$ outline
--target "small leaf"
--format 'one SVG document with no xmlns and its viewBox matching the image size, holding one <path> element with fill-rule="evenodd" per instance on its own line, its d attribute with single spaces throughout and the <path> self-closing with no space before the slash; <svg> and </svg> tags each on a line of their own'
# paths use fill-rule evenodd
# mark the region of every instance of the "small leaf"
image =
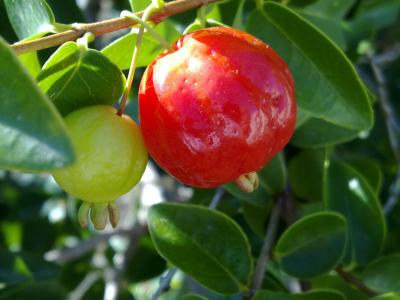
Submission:
<svg viewBox="0 0 400 300">
<path fill-rule="evenodd" d="M 382 182 L 383 178 L 382 172 L 378 163 L 372 160 L 364 159 L 353 159 L 348 161 L 349 164 L 358 172 L 359 172 L 368 183 L 375 192 L 378 196 L 379 194 L 382 186 Z"/>
<path fill-rule="evenodd" d="M 344 218 L 339 214 L 327 212 L 321 212 L 303 218 L 292 225 L 288 228 L 278 241 L 275 252 L 279 260 L 284 271 L 290 275 L 300 278 L 311 278 L 325 273 L 333 269 L 338 263 L 342 257 L 345 249 L 346 241 L 346 223 Z M 312 265 L 308 258 L 312 258 Z"/>
<path fill-rule="evenodd" d="M 65 166 L 73 162 L 74 158 L 73 148 L 62 120 L 55 108 L 43 94 L 12 52 L 1 38 L 0 41 L 0 158 L 0 168 L 5 168 L 29 171 L 47 171 Z"/>
<path fill-rule="evenodd" d="M 136 32 L 132 32 L 118 39 L 101 50 L 102 53 L 107 57 L 116 65 L 123 70 L 129 69 L 133 54 L 134 49 L 136 44 L 137 34 Z M 152 62 L 164 49 L 161 44 L 148 33 L 144 33 L 141 50 L 138 56 L 137 66 L 142 67 L 146 66 Z M 180 34 L 175 28 L 175 24 L 167 20 L 157 25 L 154 29 L 169 42 L 173 42 L 179 38 Z"/>
<path fill-rule="evenodd" d="M 253 300 L 298 300 L 296 296 L 281 292 L 266 291 L 262 290 L 260 291 L 258 291 L 253 298 Z"/>
<path fill-rule="evenodd" d="M 266 166 L 258 172 L 260 183 L 270 194 L 276 194 L 281 192 L 285 189 L 286 185 L 287 178 L 285 162 L 282 153 L 278 153 L 272 160 L 268 162 Z"/>
<path fill-rule="evenodd" d="M 297 298 L 300 300 L 347 300 L 347 298 L 340 292 L 334 290 L 330 290 L 326 289 L 327 290 L 312 290 L 312 291 L 300 294 L 296 294 Z"/>
<path fill-rule="evenodd" d="M 366 267 L 366 268 L 362 273 L 362 278 L 364 283 L 370 288 L 380 293 L 396 292 L 400 292 L 400 275 L 399 271 L 400 267 L 400 254 L 382 257 L 378 259 Z"/>
<path fill-rule="evenodd" d="M 101 104 L 112 104 L 117 101 L 122 94 L 124 88 L 125 78 L 121 71 L 104 56 L 98 51 L 91 49 L 85 49 L 72 42 L 67 42 L 62 46 L 48 59 L 38 77 L 39 86 L 47 93 L 57 107 L 61 114 L 65 115 L 72 111 L 82 107 Z"/>
<path fill-rule="evenodd" d="M 129 0 L 130 5 L 133 12 L 136 12 L 141 11 L 145 9 L 151 4 L 151 0 Z"/>
<path fill-rule="evenodd" d="M 42 35 L 52 31 L 52 25 L 55 21 L 54 16 L 46 1 L 42 0 L 4 0 L 8 16 L 14 30 L 20 40 L 37 35 Z"/>
<path fill-rule="evenodd" d="M 329 163 L 329 151 L 326 149 L 310 149 L 308 150 L 304 150 L 294 157 L 289 164 L 289 176 L 291 185 L 294 192 L 297 196 L 310 201 L 321 201 L 323 198 L 323 183 L 325 168 L 325 164 Z"/>
<path fill-rule="evenodd" d="M 311 283 L 314 289 L 329 289 L 337 291 L 341 293 L 346 296 L 348 300 L 366 300 L 371 298 L 361 291 L 360 291 L 355 287 L 345 281 L 339 276 L 330 274 L 331 275 L 326 275 L 313 279 Z"/>
<path fill-rule="evenodd" d="M 31 76 L 36 77 L 40 71 L 41 69 L 41 65 L 40 65 L 38 57 L 37 52 L 28 52 L 30 53 L 23 54 L 18 56 L 21 62 L 31 75 Z"/>
<path fill-rule="evenodd" d="M 243 232 L 237 224 L 220 212 L 199 206 L 164 203 L 152 206 L 149 212 L 149 229 L 157 250 L 167 260 L 208 288 L 223 294 L 231 294 L 246 290 L 252 270 L 252 262 L 250 254 L 250 247 L 247 239 Z"/>
<path fill-rule="evenodd" d="M 341 162 L 331 161 L 328 167 L 324 189 L 325 200 L 324 201 L 327 209 L 341 213 L 346 218 L 348 226 L 347 229 L 349 239 L 346 248 L 346 254 L 343 261 L 347 264 L 355 263 L 363 265 L 369 262 L 377 256 L 380 252 L 385 238 L 386 228 L 382 209 L 375 193 L 366 181 L 360 174 L 347 164 Z"/>
<path fill-rule="evenodd" d="M 372 109 L 366 92 L 360 79 L 351 63 L 341 51 L 320 31 L 302 17 L 286 7 L 270 1 L 265 4 L 263 11 L 255 11 L 250 15 L 247 28 L 249 32 L 257 36 L 272 46 L 287 62 L 294 76 L 297 88 L 296 95 L 299 108 L 309 115 L 310 120 L 299 127 L 293 138 L 293 143 L 298 146 L 305 147 L 316 147 L 343 142 L 355 138 L 360 131 L 371 129 L 373 122 Z M 314 119 L 320 122 L 314 123 L 309 123 Z M 333 131 L 338 127 L 338 132 Z"/>
</svg>

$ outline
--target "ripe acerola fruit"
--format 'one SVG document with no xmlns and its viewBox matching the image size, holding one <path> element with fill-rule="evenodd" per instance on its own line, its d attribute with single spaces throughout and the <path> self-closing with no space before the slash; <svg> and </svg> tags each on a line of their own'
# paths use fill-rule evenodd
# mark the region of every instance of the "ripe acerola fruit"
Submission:
<svg viewBox="0 0 400 300">
<path fill-rule="evenodd" d="M 287 144 L 295 129 L 296 108 L 294 82 L 291 74 L 286 64 L 276 52 L 263 42 L 248 34 L 231 28 L 216 27 L 201 30 L 182 36 L 171 48 L 162 54 L 149 65 L 142 79 L 139 91 L 139 106 L 141 127 L 146 146 L 150 154 L 159 165 L 169 173 L 184 183 L 195 187 L 210 188 L 234 181 L 245 190 L 252 191 L 243 184 L 243 179 L 255 183 L 254 173 L 260 169 Z"/>
<path fill-rule="evenodd" d="M 117 226 L 119 213 L 114 203 L 117 198 L 131 190 L 139 181 L 146 167 L 148 156 L 139 127 L 128 115 L 118 116 L 115 109 L 109 106 L 100 105 L 83 108 L 75 111 L 66 116 L 65 121 L 75 149 L 77 159 L 71 166 L 55 171 L 52 176 L 66 192 L 84 201 L 79 212 L 79 221 L 83 227 L 87 226 L 89 212 L 96 229 L 104 229 L 109 216 L 112 225 Z"/>
</svg>

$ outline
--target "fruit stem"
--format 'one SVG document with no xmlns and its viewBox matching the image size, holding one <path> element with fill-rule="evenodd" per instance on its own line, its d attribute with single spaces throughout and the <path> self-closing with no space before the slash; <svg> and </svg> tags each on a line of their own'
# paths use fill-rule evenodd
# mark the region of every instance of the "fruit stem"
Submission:
<svg viewBox="0 0 400 300">
<path fill-rule="evenodd" d="M 134 77 L 137 63 L 138 56 L 143 39 L 144 29 L 145 28 L 142 24 L 139 29 L 139 30 L 135 47 L 128 75 L 126 82 L 125 89 L 120 102 L 120 106 L 117 112 L 117 115 L 122 116 L 125 110 L 129 96 Z M 160 10 L 160 7 L 156 7 L 152 2 L 145 10 L 141 18 L 143 22 L 146 22 L 152 14 Z"/>
<path fill-rule="evenodd" d="M 242 191 L 246 193 L 250 193 L 257 189 L 259 185 L 259 180 L 258 176 L 256 172 L 250 172 L 250 173 L 239 176 L 235 181 L 235 183 L 239 188 Z"/>
</svg>

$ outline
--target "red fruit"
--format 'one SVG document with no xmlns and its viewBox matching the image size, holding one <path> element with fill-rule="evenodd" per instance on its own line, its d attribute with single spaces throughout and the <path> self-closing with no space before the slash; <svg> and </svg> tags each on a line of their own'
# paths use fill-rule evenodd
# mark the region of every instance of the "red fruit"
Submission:
<svg viewBox="0 0 400 300">
<path fill-rule="evenodd" d="M 293 78 L 286 64 L 275 51 L 263 42 L 248 34 L 231 28 L 215 27 L 194 32 L 181 37 L 172 48 L 161 55 L 150 64 L 142 79 L 139 91 L 139 105 L 141 128 L 146 146 L 154 160 L 166 171 L 184 183 L 196 187 L 210 188 L 234 181 L 240 176 L 260 169 L 278 152 L 287 144 L 294 130 L 296 113 L 295 94 Z"/>
</svg>

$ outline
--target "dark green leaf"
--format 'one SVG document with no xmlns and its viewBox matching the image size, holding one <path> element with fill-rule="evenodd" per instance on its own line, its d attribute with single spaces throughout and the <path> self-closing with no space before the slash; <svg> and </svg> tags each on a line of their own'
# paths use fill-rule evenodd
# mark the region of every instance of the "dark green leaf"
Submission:
<svg viewBox="0 0 400 300">
<path fill-rule="evenodd" d="M 297 300 L 297 298 L 296 296 L 281 292 L 265 291 L 261 290 L 263 291 L 258 291 L 253 298 L 253 300 Z"/>
<path fill-rule="evenodd" d="M 243 215 L 246 221 L 249 226 L 260 238 L 264 238 L 265 231 L 266 221 L 271 209 L 273 202 L 271 201 L 262 205 L 255 205 L 247 201 L 242 201 L 241 204 Z"/>
<path fill-rule="evenodd" d="M 380 168 L 379 164 L 372 160 L 362 159 L 353 159 L 348 161 L 349 164 L 359 173 L 360 173 L 375 192 L 378 196 L 379 195 L 382 185 L 382 172 Z"/>
<path fill-rule="evenodd" d="M 138 247 L 130 259 L 128 264 L 126 268 L 126 272 L 125 276 L 128 281 L 133 283 L 147 280 L 157 276 L 161 274 L 166 268 L 166 261 L 160 257 L 153 244 L 152 240 L 147 236 L 140 238 Z"/>
<path fill-rule="evenodd" d="M 312 290 L 312 291 L 301 294 L 296 294 L 297 298 L 300 300 L 347 300 L 347 298 L 341 293 L 337 291 L 333 290 L 327 290 L 329 289 L 325 290 Z"/>
<path fill-rule="evenodd" d="M 362 278 L 364 283 L 370 288 L 380 293 L 396 292 L 400 292 L 400 254 L 380 258 L 369 265 L 367 267 L 362 273 Z"/>
<path fill-rule="evenodd" d="M 0 154 L 0 168 L 6 168 L 30 171 L 46 171 L 68 165 L 74 160 L 73 148 L 62 120 L 54 107 L 38 88 L 34 81 L 20 63 L 17 58 L 0 38 Z"/>
<path fill-rule="evenodd" d="M 260 183 L 266 190 L 269 194 L 276 194 L 281 192 L 285 189 L 286 185 L 287 178 L 285 162 L 282 153 L 278 153 L 272 160 L 268 162 L 266 166 L 258 172 Z"/>
<path fill-rule="evenodd" d="M 220 212 L 198 206 L 174 204 L 159 204 L 151 207 L 149 214 L 149 229 L 153 240 L 157 249 L 162 256 L 192 277 L 208 288 L 224 294 L 231 294 L 246 290 L 252 270 L 252 263 L 249 244 L 247 239 L 243 232 L 237 224 Z"/>
<path fill-rule="evenodd" d="M 19 39 L 24 39 L 30 37 L 47 33 L 53 30 L 52 24 L 54 23 L 54 15 L 45 0 L 4 0 L 8 16 L 13 27 Z"/>
<path fill-rule="evenodd" d="M 65 299 L 67 295 L 63 288 L 57 283 L 53 281 L 40 281 L 38 282 L 28 282 L 23 284 L 13 285 L 8 287 L 4 289 L 0 289 L 0 300 L 24 300 L 35 299 L 46 300 Z"/>
<path fill-rule="evenodd" d="M 137 32 L 131 32 L 110 44 L 102 50 L 102 53 L 121 69 L 129 69 L 132 58 L 133 52 L 136 42 L 137 36 Z M 164 49 L 160 43 L 152 37 L 149 33 L 145 33 L 143 39 L 141 50 L 138 56 L 137 65 L 139 67 L 146 66 L 156 58 Z M 175 28 L 175 25 L 170 21 L 164 21 L 156 26 L 155 30 L 169 42 L 171 43 L 179 38 L 180 34 Z"/>
<path fill-rule="evenodd" d="M 269 195 L 265 189 L 264 189 L 261 184 L 256 190 L 251 193 L 247 193 L 240 190 L 236 184 L 232 183 L 228 183 L 223 186 L 226 191 L 227 191 L 238 199 L 252 203 L 252 204 L 261 206 L 267 203 L 271 200 L 271 195 Z"/>
<path fill-rule="evenodd" d="M 333 18 L 340 19 L 344 18 L 346 14 L 354 4 L 356 0 L 336 0 L 332 1 L 320 0 L 304 8 L 304 10 L 308 12 L 324 16 Z"/>
<path fill-rule="evenodd" d="M 297 130 L 301 133 L 296 133 L 293 140 L 294 144 L 303 147 L 315 147 L 343 142 L 353 138 L 361 131 L 370 129 L 373 123 L 373 116 L 369 100 L 362 83 L 350 61 L 346 57 L 330 40 L 310 23 L 291 10 L 273 2 L 267 2 L 264 12 L 256 11 L 250 15 L 248 23 L 248 31 L 270 44 L 287 62 L 295 78 L 297 91 L 298 108 L 308 114 L 310 119 Z M 319 123 L 313 124 L 309 122 L 313 119 L 317 119 Z M 338 132 L 334 132 L 337 127 Z"/>
<path fill-rule="evenodd" d="M 329 163 L 329 154 L 327 149 L 311 149 L 309 150 L 304 150 L 292 159 L 289 164 L 289 176 L 292 189 L 297 196 L 301 198 L 313 201 L 321 201 L 323 198 L 323 183 L 325 168 L 325 164 Z"/>
<path fill-rule="evenodd" d="M 362 176 L 356 171 L 348 165 L 340 162 L 331 161 L 327 171 L 327 178 L 325 182 L 325 204 L 328 209 L 341 213 L 346 217 L 348 225 L 347 229 L 349 238 L 346 248 L 346 254 L 343 261 L 347 264 L 355 263 L 362 264 L 366 264 L 378 255 L 382 247 L 384 241 L 386 230 L 382 209 L 375 193 Z"/>
<path fill-rule="evenodd" d="M 325 275 L 312 280 L 311 284 L 312 284 L 313 288 L 320 289 L 329 289 L 341 292 L 342 294 L 346 296 L 348 300 L 365 300 L 371 298 L 364 293 L 360 291 L 350 284 L 339 277 L 335 275 Z"/>
<path fill-rule="evenodd" d="M 339 214 L 327 212 L 321 212 L 306 217 L 298 221 L 289 227 L 281 237 L 278 242 L 275 249 L 276 256 L 280 261 L 282 267 L 285 272 L 295 277 L 302 278 L 311 278 L 325 273 L 331 270 L 335 267 L 342 257 L 345 249 L 346 241 L 346 223 L 344 218 Z M 312 263 L 309 262 L 312 257 Z"/>
<path fill-rule="evenodd" d="M 86 49 L 73 42 L 68 42 L 59 48 L 49 59 L 38 76 L 39 85 L 43 91 L 47 93 L 57 107 L 61 114 L 65 115 L 72 111 L 82 107 L 100 104 L 112 104 L 117 101 L 122 94 L 124 88 L 125 78 L 121 71 L 103 55 L 98 51 L 91 49 Z"/>
</svg>

